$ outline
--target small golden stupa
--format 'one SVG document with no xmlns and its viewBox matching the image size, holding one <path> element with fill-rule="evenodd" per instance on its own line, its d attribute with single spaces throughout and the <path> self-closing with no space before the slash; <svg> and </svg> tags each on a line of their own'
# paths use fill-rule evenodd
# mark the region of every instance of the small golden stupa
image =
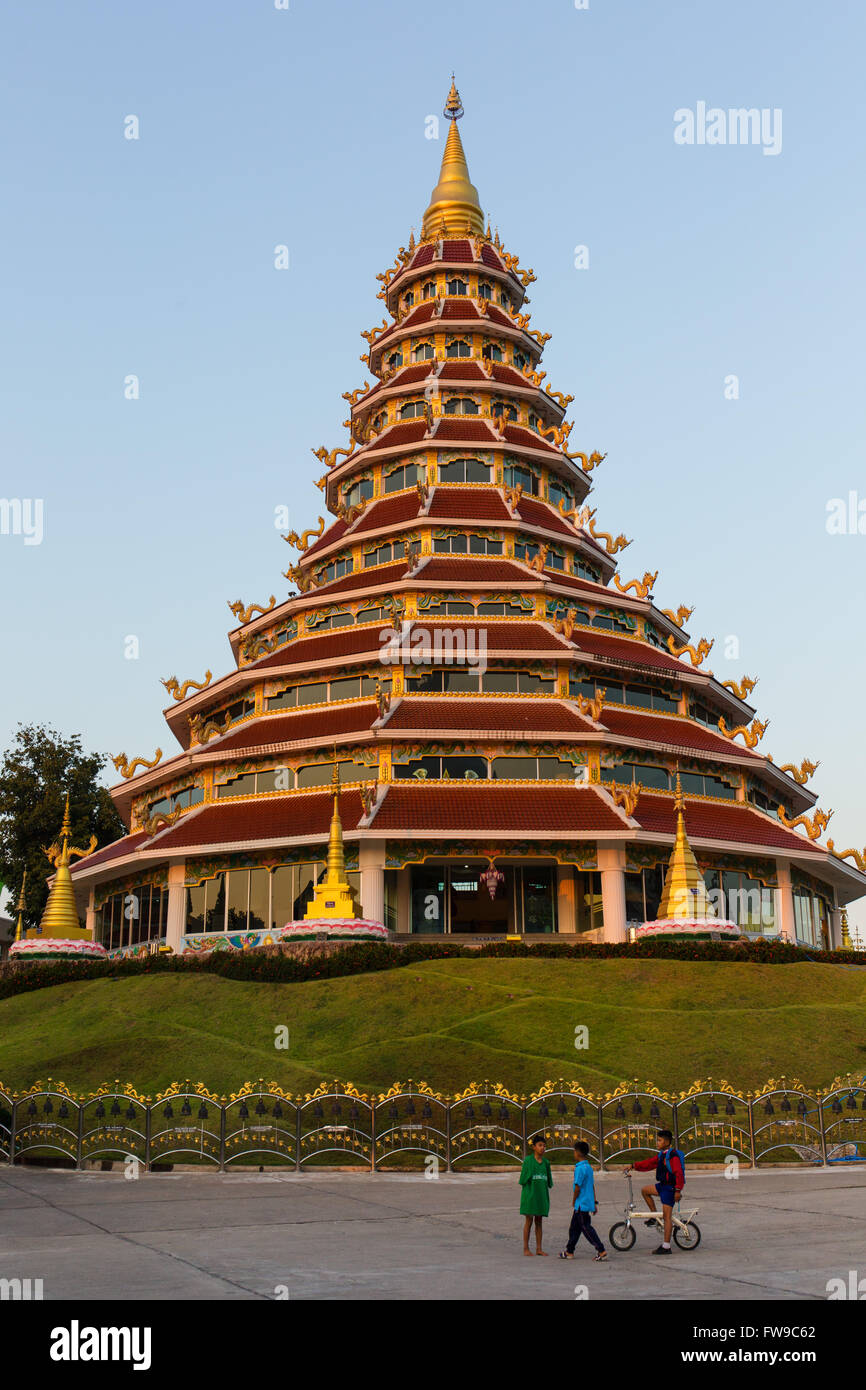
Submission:
<svg viewBox="0 0 866 1390">
<path fill-rule="evenodd" d="M 23 874 L 19 897 L 16 909 L 17 913 L 17 919 L 16 930 L 14 939 L 16 942 L 24 939 L 24 930 L 23 915 L 26 905 L 25 895 L 27 875 L 27 870 L 25 869 Z"/>
<path fill-rule="evenodd" d="M 443 236 L 484 235 L 484 221 L 477 190 L 470 180 L 468 167 L 457 123 L 463 113 L 463 107 L 452 76 L 452 82 L 443 113 L 450 123 L 441 165 L 439 180 L 431 195 L 430 202 L 423 218 L 422 238 L 428 240 Z"/>
<path fill-rule="evenodd" d="M 335 760 L 332 784 L 334 802 L 329 837 L 326 874 L 322 882 L 315 887 L 314 895 L 304 916 L 305 921 L 312 919 L 353 919 L 357 917 L 350 885 L 347 878 L 342 828 L 339 806 L 340 796 L 339 767 Z"/>
<path fill-rule="evenodd" d="M 850 934 L 847 914 L 847 910 L 843 907 L 841 915 L 841 941 L 839 949 L 844 950 L 852 950 L 854 949 Z"/>
<path fill-rule="evenodd" d="M 676 832 L 656 919 L 636 928 L 637 939 L 654 936 L 671 938 L 684 937 L 703 939 L 714 936 L 738 937 L 741 931 L 735 922 L 718 917 L 707 893 L 706 884 L 687 836 L 685 825 L 685 806 L 680 777 L 677 770 L 675 790 Z"/>
<path fill-rule="evenodd" d="M 73 857 L 82 857 L 92 853 L 97 848 L 97 838 L 93 834 L 88 849 L 79 849 L 70 844 L 71 828 L 68 792 L 59 837 L 45 852 L 54 867 L 54 880 L 38 927 L 23 932 L 24 882 L 19 900 L 19 914 L 15 940 L 10 950 L 10 959 L 98 958 L 106 955 L 104 948 L 93 940 L 86 927 L 80 922 L 70 871 L 70 862 Z"/>
</svg>

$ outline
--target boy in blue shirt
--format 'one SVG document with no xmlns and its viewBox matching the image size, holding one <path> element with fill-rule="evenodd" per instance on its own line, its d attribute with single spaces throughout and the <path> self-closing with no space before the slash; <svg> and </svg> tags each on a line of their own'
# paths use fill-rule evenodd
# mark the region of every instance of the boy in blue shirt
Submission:
<svg viewBox="0 0 866 1390">
<path fill-rule="evenodd" d="M 574 1144 L 575 1158 L 573 1204 L 574 1208 L 566 1248 L 560 1252 L 560 1259 L 572 1259 L 578 1239 L 582 1233 L 596 1250 L 594 1258 L 596 1262 L 607 1260 L 607 1253 L 591 1222 L 592 1215 L 598 1210 L 595 1196 L 593 1171 L 588 1159 L 589 1147 L 584 1141 L 578 1141 Z"/>
</svg>

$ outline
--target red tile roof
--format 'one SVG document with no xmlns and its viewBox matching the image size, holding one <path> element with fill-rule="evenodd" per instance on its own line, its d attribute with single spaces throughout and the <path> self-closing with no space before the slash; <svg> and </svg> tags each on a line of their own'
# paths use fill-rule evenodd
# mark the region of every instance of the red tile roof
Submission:
<svg viewBox="0 0 866 1390">
<path fill-rule="evenodd" d="M 441 316 L 442 320 L 460 321 L 475 320 L 481 317 L 475 303 L 470 299 L 463 296 L 444 300 Z"/>
<path fill-rule="evenodd" d="M 770 819 L 743 803 L 686 800 L 685 821 L 689 840 L 718 840 L 784 850 L 823 854 L 823 850 L 796 832 L 788 831 L 778 822 Z M 674 798 L 642 793 L 633 816 L 645 830 L 673 836 L 675 829 Z"/>
<path fill-rule="evenodd" d="M 467 240 L 447 240 L 443 242 L 442 261 L 459 263 L 463 262 L 470 263 L 474 262 L 471 243 Z"/>
<path fill-rule="evenodd" d="M 410 443 L 420 442 L 425 437 L 427 430 L 426 420 L 421 417 L 410 421 L 395 424 L 374 439 L 368 447 L 368 452 L 373 452 Z"/>
<path fill-rule="evenodd" d="M 493 488 L 485 489 L 475 487 L 436 485 L 429 512 L 430 518 L 468 520 L 509 521 L 511 517 L 499 491 Z"/>
<path fill-rule="evenodd" d="M 749 753 L 753 757 L 759 757 L 740 744 L 732 742 L 702 725 L 691 721 L 646 713 L 639 713 L 616 706 L 605 706 L 600 720 L 610 732 L 624 736 L 690 749 L 706 750 L 726 755 Z"/>
<path fill-rule="evenodd" d="M 439 555 L 433 557 L 425 566 L 418 577 L 424 583 L 433 582 L 499 584 L 517 583 L 525 585 L 528 581 L 527 573 L 513 562 L 489 557 L 467 557 Z"/>
<path fill-rule="evenodd" d="M 301 741 L 317 738 L 327 741 L 338 735 L 368 730 L 379 714 L 375 702 L 367 701 L 356 705 L 334 705 L 321 709 L 265 715 L 247 721 L 223 738 L 211 740 L 205 747 L 207 751 L 222 751 Z"/>
<path fill-rule="evenodd" d="M 470 361 L 462 361 L 454 359 L 446 359 L 445 363 L 438 379 L 441 385 L 451 381 L 464 381 L 469 380 L 479 382 L 485 382 L 489 380 L 484 373 L 478 363 Z"/>
<path fill-rule="evenodd" d="M 388 731 L 401 730 L 458 730 L 531 736 L 538 734 L 577 734 L 591 730 L 592 726 L 562 702 L 545 699 L 532 700 L 500 699 L 493 697 L 454 699 L 446 697 L 420 697 L 406 696 L 384 726 Z"/>
<path fill-rule="evenodd" d="M 414 488 L 408 491 L 396 493 L 370 503 L 352 531 L 352 538 L 401 523 L 416 518 L 421 505 L 417 492 Z"/>
<path fill-rule="evenodd" d="M 683 664 L 671 656 L 647 644 L 634 639 L 620 638 L 580 627 L 573 630 L 572 639 L 581 650 L 604 658 L 657 668 L 681 673 L 684 669 Z"/>
<path fill-rule="evenodd" d="M 413 269 L 430 264 L 434 258 L 434 244 L 428 243 L 418 247 L 409 265 Z"/>
<path fill-rule="evenodd" d="M 434 442 L 458 442 L 491 444 L 498 441 L 486 421 L 467 417 L 441 417 L 434 438 Z"/>
<path fill-rule="evenodd" d="M 486 265 L 500 270 L 504 269 L 503 264 L 494 250 L 486 241 L 481 248 L 481 260 Z"/>
<path fill-rule="evenodd" d="M 412 364 L 401 369 L 384 384 L 389 388 L 411 384 L 423 380 L 432 375 L 435 362 L 431 360 L 420 364 Z M 375 391 L 383 389 L 382 384 L 378 383 Z"/>
<path fill-rule="evenodd" d="M 502 326 L 511 327 L 515 326 L 513 322 L 507 314 L 497 306 L 489 302 L 488 307 L 487 315 L 490 320 L 495 323 Z"/>
<path fill-rule="evenodd" d="M 506 365 L 494 362 L 489 364 L 491 373 L 496 381 L 503 384 L 524 387 L 528 387 L 530 384 L 525 377 L 515 369 Z"/>
<path fill-rule="evenodd" d="M 287 793 L 283 796 L 247 801 L 213 803 L 185 816 L 153 844 L 155 850 L 230 845 L 234 848 L 252 843 L 288 841 L 300 837 L 315 835 L 327 838 L 332 811 L 331 793 L 317 791 L 308 793 Z M 347 790 L 341 794 L 340 807 L 344 830 L 354 829 L 362 813 L 361 797 L 357 791 Z"/>
<path fill-rule="evenodd" d="M 395 782 L 391 786 L 373 821 L 375 830 L 394 830 L 406 835 L 425 830 L 458 833 L 468 832 L 484 841 L 497 832 L 572 834 L 591 835 L 608 831 L 622 831 L 624 821 L 592 787 L 576 787 L 553 784 L 543 787 L 513 787 L 456 782 L 446 786 Z"/>
<path fill-rule="evenodd" d="M 555 453 L 560 453 L 551 444 L 533 431 L 510 422 L 505 425 L 505 434 L 506 442 L 520 447 L 546 450 Z"/>
<path fill-rule="evenodd" d="M 544 528 L 575 539 L 575 530 L 565 522 L 557 511 L 549 505 L 526 496 L 520 498 L 517 508 L 519 517 L 529 524 Z"/>
<path fill-rule="evenodd" d="M 305 637 L 281 648 L 277 651 L 245 668 L 252 673 L 275 667 L 305 665 L 310 663 L 335 664 L 353 657 L 359 658 L 371 654 L 378 656 L 381 646 L 379 638 L 380 627 L 374 624 L 356 629 L 351 627 L 313 637 Z"/>
<path fill-rule="evenodd" d="M 137 849 L 148 838 L 144 832 L 137 832 L 125 836 L 85 857 L 71 863 L 70 870 L 73 877 L 84 868 L 90 869 L 124 856 Z"/>
<path fill-rule="evenodd" d="M 347 529 L 347 523 L 341 518 L 339 518 L 326 529 L 323 534 L 303 555 L 302 559 L 305 563 L 318 552 L 341 538 Z"/>
</svg>

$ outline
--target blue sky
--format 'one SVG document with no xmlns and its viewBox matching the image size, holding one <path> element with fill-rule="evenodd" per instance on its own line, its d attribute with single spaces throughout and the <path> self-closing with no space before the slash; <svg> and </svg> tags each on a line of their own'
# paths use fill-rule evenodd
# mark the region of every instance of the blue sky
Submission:
<svg viewBox="0 0 866 1390">
<path fill-rule="evenodd" d="M 603 528 L 636 537 L 623 562 L 629 576 L 658 568 L 657 601 L 696 604 L 691 633 L 718 639 L 708 664 L 722 678 L 759 674 L 758 712 L 772 721 L 763 745 L 779 761 L 821 758 L 816 785 L 838 847 L 864 844 L 862 580 L 866 535 L 828 535 L 827 500 L 866 492 L 863 456 L 864 12 L 861 4 L 731 0 L 723 6 L 605 0 L 439 4 L 429 11 L 389 0 L 292 0 L 286 12 L 269 1 L 36 4 L 7 4 L 3 51 L 2 392 L 0 497 L 44 499 L 43 544 L 0 534 L 0 600 L 4 646 L 0 736 L 5 747 L 18 720 L 43 720 L 107 752 L 170 752 L 160 677 L 229 669 L 227 599 L 283 597 L 289 553 L 273 524 L 275 506 L 288 505 L 298 530 L 315 523 L 321 504 L 311 446 L 343 444 L 344 392 L 362 381 L 360 332 L 382 319 L 376 279 L 419 221 L 437 175 L 442 142 L 425 138 L 425 117 L 441 111 L 453 67 L 467 113 L 460 125 L 474 182 L 506 245 L 539 275 L 530 292 L 534 326 L 552 334 L 543 362 L 553 387 L 574 394 L 572 447 L 608 451 L 593 496 Z M 698 105 L 781 109 L 782 150 L 674 143 L 674 112 Z M 274 246 L 289 246 L 290 270 L 274 270 Z M 589 246 L 589 269 L 574 269 L 574 246 Z M 140 399 L 124 399 L 124 379 L 139 377 Z M 139 117 L 140 139 L 123 138 L 127 116 Z M 739 400 L 724 399 L 727 375 L 739 377 Z M 739 640 L 739 658 L 725 660 L 724 638 Z M 128 635 L 140 644 L 138 660 L 124 658 Z"/>
</svg>

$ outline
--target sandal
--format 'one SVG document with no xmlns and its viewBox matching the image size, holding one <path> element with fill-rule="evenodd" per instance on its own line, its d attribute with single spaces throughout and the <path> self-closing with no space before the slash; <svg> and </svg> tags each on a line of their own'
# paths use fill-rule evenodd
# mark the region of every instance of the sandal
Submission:
<svg viewBox="0 0 866 1390">
<path fill-rule="evenodd" d="M 559 1254 L 559 1259 L 574 1259 L 574 1254 L 570 1253 L 566 1250 L 562 1250 Z"/>
</svg>

